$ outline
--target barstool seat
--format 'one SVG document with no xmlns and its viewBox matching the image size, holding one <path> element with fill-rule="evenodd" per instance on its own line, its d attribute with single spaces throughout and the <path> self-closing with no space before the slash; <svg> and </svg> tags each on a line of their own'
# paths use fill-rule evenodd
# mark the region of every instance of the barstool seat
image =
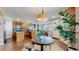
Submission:
<svg viewBox="0 0 79 59">
<path fill-rule="evenodd" d="M 25 49 L 28 49 L 28 51 L 31 51 L 33 47 L 33 44 L 28 42 L 25 44 Z"/>
</svg>

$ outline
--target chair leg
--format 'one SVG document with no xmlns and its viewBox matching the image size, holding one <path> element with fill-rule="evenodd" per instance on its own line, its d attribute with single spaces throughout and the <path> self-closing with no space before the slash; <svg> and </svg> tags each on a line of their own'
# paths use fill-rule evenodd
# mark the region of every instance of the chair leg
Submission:
<svg viewBox="0 0 79 59">
<path fill-rule="evenodd" d="M 28 51 L 31 51 L 31 49 L 28 49 Z"/>
</svg>

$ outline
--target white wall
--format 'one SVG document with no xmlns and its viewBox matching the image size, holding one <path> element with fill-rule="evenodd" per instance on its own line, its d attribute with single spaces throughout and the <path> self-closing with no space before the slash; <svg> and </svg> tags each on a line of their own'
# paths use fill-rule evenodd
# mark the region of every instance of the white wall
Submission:
<svg viewBox="0 0 79 59">
<path fill-rule="evenodd" d="M 4 20 L 1 16 L 0 18 L 0 45 L 3 45 L 4 43 Z"/>
</svg>

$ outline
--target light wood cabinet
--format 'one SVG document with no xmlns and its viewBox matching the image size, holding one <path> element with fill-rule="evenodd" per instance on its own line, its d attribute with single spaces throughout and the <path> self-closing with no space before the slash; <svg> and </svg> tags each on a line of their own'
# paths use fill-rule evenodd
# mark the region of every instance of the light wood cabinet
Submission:
<svg viewBox="0 0 79 59">
<path fill-rule="evenodd" d="M 33 39 L 36 35 L 36 32 L 34 31 L 31 32 L 31 36 Z"/>
<path fill-rule="evenodd" d="M 16 41 L 18 42 L 19 41 L 23 41 L 24 39 L 24 32 L 16 32 Z"/>
<path fill-rule="evenodd" d="M 35 37 L 36 36 L 36 32 L 35 31 L 32 31 L 28 32 L 13 32 L 12 38 L 13 36 L 13 41 L 19 42 L 17 41 L 22 41 L 27 37 L 31 38 L 31 39 Z"/>
<path fill-rule="evenodd" d="M 25 36 L 30 38 L 34 38 L 36 36 L 36 32 L 34 31 L 27 31 L 26 33 L 25 31 Z"/>
</svg>

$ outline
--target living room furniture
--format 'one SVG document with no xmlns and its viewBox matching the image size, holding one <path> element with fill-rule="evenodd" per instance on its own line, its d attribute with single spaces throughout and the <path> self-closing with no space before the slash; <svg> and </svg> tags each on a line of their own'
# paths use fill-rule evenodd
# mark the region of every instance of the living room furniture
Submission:
<svg viewBox="0 0 79 59">
<path fill-rule="evenodd" d="M 28 49 L 28 51 L 31 51 L 33 47 L 33 44 L 28 42 L 25 44 L 25 49 Z"/>
<path fill-rule="evenodd" d="M 16 41 L 18 42 L 19 41 L 23 41 L 24 39 L 24 32 L 16 32 Z"/>
<path fill-rule="evenodd" d="M 51 37 L 47 36 L 41 36 L 39 37 L 41 38 L 37 37 L 34 39 L 33 40 L 32 38 L 33 44 L 41 45 L 40 46 L 41 51 L 44 51 L 44 46 L 49 45 L 51 45 L 54 41 Z"/>
<path fill-rule="evenodd" d="M 31 32 L 30 31 L 26 31 L 25 33 L 25 37 L 31 38 Z"/>
<path fill-rule="evenodd" d="M 26 31 L 25 33 L 25 37 L 32 38 L 34 38 L 36 34 L 36 32 L 34 31 Z"/>
<path fill-rule="evenodd" d="M 12 32 L 12 40 L 15 41 L 16 41 L 16 32 Z"/>
</svg>

